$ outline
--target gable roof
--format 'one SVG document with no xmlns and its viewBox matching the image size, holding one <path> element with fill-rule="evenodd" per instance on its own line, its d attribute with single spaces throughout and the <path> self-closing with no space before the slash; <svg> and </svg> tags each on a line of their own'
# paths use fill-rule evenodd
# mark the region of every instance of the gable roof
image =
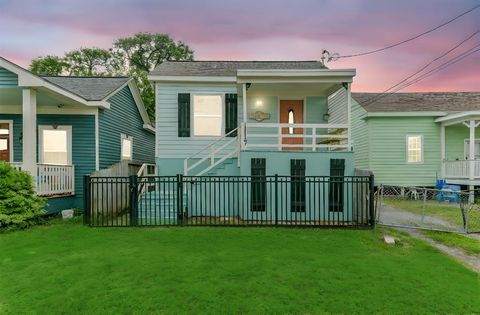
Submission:
<svg viewBox="0 0 480 315">
<path fill-rule="evenodd" d="M 389 94 L 379 99 L 375 102 L 369 105 L 369 100 L 378 97 L 383 93 L 352 93 L 352 97 L 356 101 L 368 112 L 383 112 L 387 113 L 402 112 L 452 112 L 480 110 L 480 92 L 421 92 L 417 93 L 395 93 Z"/>
<path fill-rule="evenodd" d="M 99 101 L 103 100 L 113 92 L 128 83 L 130 79 L 127 77 L 77 77 L 55 76 L 42 76 L 45 80 L 81 97 L 88 101 Z"/>
<path fill-rule="evenodd" d="M 319 61 L 165 61 L 150 72 L 150 75 L 171 76 L 237 76 L 237 70 L 313 70 L 328 69 Z"/>
</svg>

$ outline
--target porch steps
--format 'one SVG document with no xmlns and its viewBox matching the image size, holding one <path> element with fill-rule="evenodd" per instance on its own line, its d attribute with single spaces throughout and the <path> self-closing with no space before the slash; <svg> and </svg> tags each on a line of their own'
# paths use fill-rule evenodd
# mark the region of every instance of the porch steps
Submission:
<svg viewBox="0 0 480 315">
<path fill-rule="evenodd" d="M 224 170 L 227 166 L 228 165 L 233 164 L 233 159 L 227 159 L 221 163 L 217 165 L 206 173 L 207 176 L 215 176 L 219 175 L 219 171 Z"/>
<path fill-rule="evenodd" d="M 176 191 L 169 190 L 160 192 L 154 191 L 144 193 L 140 196 L 138 204 L 138 220 L 142 222 L 142 225 L 176 224 L 178 219 L 176 200 Z M 186 204 L 186 193 L 183 196 L 183 204 Z"/>
</svg>

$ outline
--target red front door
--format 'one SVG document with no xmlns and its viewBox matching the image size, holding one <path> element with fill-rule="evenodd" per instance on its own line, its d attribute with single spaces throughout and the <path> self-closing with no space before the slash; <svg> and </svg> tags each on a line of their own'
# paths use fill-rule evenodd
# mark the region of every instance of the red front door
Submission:
<svg viewBox="0 0 480 315">
<path fill-rule="evenodd" d="M 10 162 L 10 152 L 11 148 L 10 139 L 10 127 L 9 123 L 0 123 L 0 161 L 3 161 Z"/>
<path fill-rule="evenodd" d="M 303 100 L 280 100 L 280 123 L 301 124 L 303 123 Z M 304 141 L 303 137 L 293 137 L 283 136 L 282 144 L 304 144 Z M 303 128 L 295 128 L 291 127 L 289 128 L 282 128 L 282 134 L 299 135 L 303 135 Z M 297 147 L 290 146 L 286 147 L 283 147 L 282 150 L 303 150 L 303 147 Z"/>
</svg>

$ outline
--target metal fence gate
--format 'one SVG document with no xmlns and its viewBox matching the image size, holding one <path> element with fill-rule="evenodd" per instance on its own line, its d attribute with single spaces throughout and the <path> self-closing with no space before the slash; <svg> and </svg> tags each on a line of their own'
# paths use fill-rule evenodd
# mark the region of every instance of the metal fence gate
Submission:
<svg viewBox="0 0 480 315">
<path fill-rule="evenodd" d="M 391 226 L 436 230 L 451 232 L 468 233 L 480 232 L 480 207 L 475 196 L 475 192 L 461 191 L 442 190 L 420 187 L 406 187 L 398 186 L 382 185 L 378 188 L 377 195 L 377 223 L 384 225 Z"/>
<path fill-rule="evenodd" d="M 375 223 L 375 213 L 373 176 L 344 176 L 338 177 L 318 176 L 206 176 L 186 177 L 179 175 L 173 176 L 85 177 L 84 193 L 85 205 L 84 223 L 91 226 L 154 226 L 158 225 L 193 226 L 201 225 L 230 226 L 305 226 L 328 227 L 373 227 Z"/>
</svg>

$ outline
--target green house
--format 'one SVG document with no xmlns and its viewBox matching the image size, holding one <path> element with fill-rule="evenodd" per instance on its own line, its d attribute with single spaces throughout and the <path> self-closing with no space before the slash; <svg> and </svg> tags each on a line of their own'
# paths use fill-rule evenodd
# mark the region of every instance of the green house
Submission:
<svg viewBox="0 0 480 315">
<path fill-rule="evenodd" d="M 83 176 L 108 168 L 123 160 L 138 164 L 154 162 L 154 152 L 155 130 L 146 112 L 135 83 L 132 79 L 125 77 L 39 77 L 0 56 L 0 160 L 8 162 L 14 167 L 31 173 L 35 181 L 37 194 L 48 197 L 48 212 L 55 212 L 63 209 L 83 208 Z"/>
<path fill-rule="evenodd" d="M 438 93 L 394 93 L 387 96 L 375 93 L 353 93 L 352 112 L 352 139 L 354 150 L 355 167 L 374 171 L 376 183 L 381 184 L 405 186 L 435 186 L 436 180 L 441 179 L 448 183 L 469 186 L 480 186 L 480 131 L 478 127 L 480 123 L 480 93 L 469 93 L 442 92 Z"/>
</svg>

